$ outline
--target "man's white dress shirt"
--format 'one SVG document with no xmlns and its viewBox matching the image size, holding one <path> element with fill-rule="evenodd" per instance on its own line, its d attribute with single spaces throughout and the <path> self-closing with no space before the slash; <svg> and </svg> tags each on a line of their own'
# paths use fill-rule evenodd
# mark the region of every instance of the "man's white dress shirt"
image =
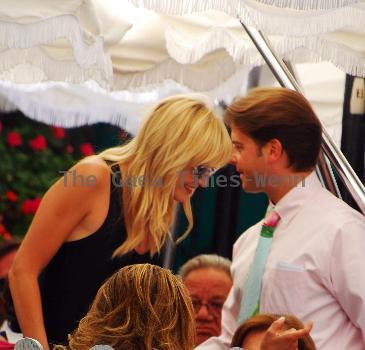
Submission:
<svg viewBox="0 0 365 350">
<path fill-rule="evenodd" d="M 319 350 L 365 350 L 365 217 L 360 214 L 322 187 L 315 173 L 311 173 L 305 180 L 304 185 L 300 183 L 283 197 L 275 206 L 275 210 L 280 214 L 281 220 L 275 232 L 264 272 L 260 303 L 260 313 L 293 314 L 303 321 L 315 321 L 311 334 Z M 243 288 L 258 241 L 262 220 L 240 236 L 233 248 L 233 262 L 231 268 L 234 284 L 223 308 L 221 337 L 212 337 L 195 349 L 201 350 L 218 350 L 229 349 L 232 337 L 238 325 L 236 321 L 240 306 Z"/>
</svg>

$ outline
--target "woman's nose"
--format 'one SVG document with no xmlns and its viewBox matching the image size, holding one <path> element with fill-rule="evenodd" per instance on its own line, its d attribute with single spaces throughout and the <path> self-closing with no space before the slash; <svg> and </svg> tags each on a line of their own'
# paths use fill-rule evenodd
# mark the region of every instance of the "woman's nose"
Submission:
<svg viewBox="0 0 365 350">
<path fill-rule="evenodd" d="M 230 159 L 228 163 L 231 164 L 235 165 L 237 160 L 236 159 L 235 151 L 234 153 L 233 151 Z"/>
</svg>

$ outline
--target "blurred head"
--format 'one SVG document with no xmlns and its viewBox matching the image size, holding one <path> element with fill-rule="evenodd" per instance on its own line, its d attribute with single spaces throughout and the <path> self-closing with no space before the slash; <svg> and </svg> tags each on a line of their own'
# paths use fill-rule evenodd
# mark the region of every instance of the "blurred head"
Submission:
<svg viewBox="0 0 365 350">
<path fill-rule="evenodd" d="M 20 239 L 16 238 L 12 238 L 9 240 L 4 240 L 0 242 L 0 279 L 4 278 L 7 276 L 18 249 L 20 245 L 21 241 Z"/>
<path fill-rule="evenodd" d="M 81 320 L 77 329 L 69 338 L 69 348 L 75 350 L 88 350 L 95 345 L 109 345 L 115 349 L 136 350 L 174 350 L 178 349 L 185 350 L 192 350 L 195 343 L 195 328 L 193 310 L 189 295 L 181 280 L 169 271 L 160 267 L 148 264 L 138 264 L 122 268 L 105 282 L 99 290 L 87 315 Z"/>
<path fill-rule="evenodd" d="M 6 306 L 6 302 L 9 297 L 7 295 L 7 277 L 10 269 L 15 258 L 16 254 L 21 242 L 21 240 L 17 238 L 12 238 L 9 240 L 2 240 L 0 243 L 0 325 L 7 317 Z"/>
<path fill-rule="evenodd" d="M 221 317 L 223 305 L 232 286 L 232 280 L 230 272 L 230 266 L 231 262 L 227 259 L 216 255 L 200 255 L 190 260 L 181 267 L 179 273 L 189 292 L 194 307 L 196 326 L 196 345 L 200 344 L 211 337 L 220 335 L 221 331 Z"/>
<path fill-rule="evenodd" d="M 244 189 L 249 192 L 259 192 L 264 190 L 256 183 L 258 174 L 269 175 L 286 171 L 294 173 L 308 172 L 312 171 L 316 164 L 320 150 L 322 128 L 319 120 L 307 100 L 298 92 L 283 88 L 258 88 L 250 91 L 247 96 L 236 99 L 227 109 L 225 113 L 225 119 L 232 131 L 231 136 L 234 149 L 231 161 L 236 167 L 241 176 Z"/>
<path fill-rule="evenodd" d="M 237 329 L 232 339 L 231 346 L 234 347 L 241 347 L 246 350 L 260 350 L 260 346 L 265 333 L 274 321 L 278 320 L 282 316 L 270 314 L 259 314 L 248 319 Z M 290 315 L 285 315 L 285 323 L 286 329 L 291 329 L 293 328 L 298 330 L 304 328 L 304 326 L 302 322 L 294 316 Z M 316 350 L 314 342 L 309 335 L 298 340 L 298 350 Z"/>
<path fill-rule="evenodd" d="M 152 253 L 159 251 L 167 236 L 173 221 L 176 201 L 183 203 L 184 210 L 189 223 L 189 226 L 183 237 L 192 229 L 192 215 L 190 203 L 190 197 L 198 186 L 202 186 L 205 178 L 209 175 L 211 169 L 218 168 L 227 163 L 231 155 L 232 147 L 228 133 L 224 124 L 201 97 L 185 95 L 179 95 L 163 100 L 153 108 L 136 137 L 126 145 L 105 151 L 100 155 L 105 159 L 113 160 L 124 165 L 126 173 L 121 175 L 128 177 L 147 178 L 147 185 L 131 186 L 123 189 L 124 208 L 128 239 L 116 253 L 124 253 L 134 248 L 143 241 L 146 230 L 150 235 L 150 249 Z"/>
</svg>

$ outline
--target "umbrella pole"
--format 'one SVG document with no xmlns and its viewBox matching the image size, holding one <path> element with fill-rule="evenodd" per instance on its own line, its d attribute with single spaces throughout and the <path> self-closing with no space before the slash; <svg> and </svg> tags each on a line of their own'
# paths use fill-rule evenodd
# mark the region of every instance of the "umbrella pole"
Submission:
<svg viewBox="0 0 365 350">
<path fill-rule="evenodd" d="M 356 174 L 325 128 L 323 126 L 322 141 L 322 150 L 336 170 L 339 176 L 355 201 L 359 207 L 363 214 L 365 214 L 365 188 Z M 243 27 L 255 45 L 281 86 L 298 91 L 303 94 L 302 90 L 297 82 L 283 62 L 275 53 L 269 42 L 265 37 L 262 32 L 247 26 L 241 21 Z M 334 194 L 338 196 L 339 192 L 332 171 L 328 165 L 323 154 L 319 160 L 319 169 L 323 174 L 322 178 L 327 188 Z"/>
</svg>

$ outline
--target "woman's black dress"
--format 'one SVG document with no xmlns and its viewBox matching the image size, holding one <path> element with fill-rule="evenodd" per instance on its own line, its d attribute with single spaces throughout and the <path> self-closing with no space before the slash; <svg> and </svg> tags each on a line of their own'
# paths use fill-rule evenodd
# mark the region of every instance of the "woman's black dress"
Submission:
<svg viewBox="0 0 365 350">
<path fill-rule="evenodd" d="M 148 254 L 142 255 L 133 252 L 117 258 L 112 258 L 113 252 L 126 240 L 126 232 L 122 208 L 120 173 L 114 167 L 111 177 L 109 210 L 106 219 L 100 228 L 89 236 L 79 240 L 70 242 L 65 242 L 41 274 L 40 279 L 40 284 L 44 319 L 47 336 L 50 344 L 61 344 L 67 342 L 67 335 L 76 329 L 79 321 L 87 312 L 99 288 L 107 278 L 123 266 L 139 263 L 158 263 L 157 258 L 152 260 Z"/>
</svg>

